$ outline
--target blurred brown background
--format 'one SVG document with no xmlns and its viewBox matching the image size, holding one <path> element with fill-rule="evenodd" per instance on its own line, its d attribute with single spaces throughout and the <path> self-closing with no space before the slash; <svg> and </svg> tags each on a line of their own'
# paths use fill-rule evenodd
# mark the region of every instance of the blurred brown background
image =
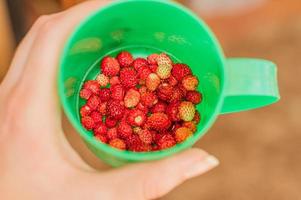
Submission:
<svg viewBox="0 0 301 200">
<path fill-rule="evenodd" d="M 195 145 L 204 149 L 217 156 L 221 160 L 221 165 L 210 173 L 187 182 L 162 199 L 169 200 L 191 199 L 196 200 L 252 200 L 256 199 L 269 200 L 301 200 L 301 126 L 299 114 L 301 114 L 301 84 L 299 76 L 301 76 L 301 0 L 181 0 L 181 2 L 197 12 L 212 28 L 221 42 L 227 56 L 258 57 L 272 60 L 278 64 L 280 92 L 282 96 L 281 102 L 269 107 L 253 111 L 221 116 L 215 125 L 202 140 Z M 8 7 L 3 0 L 0 5 L 0 81 L 4 75 L 12 55 L 13 49 L 23 36 L 33 22 L 39 15 L 59 11 L 80 2 L 75 0 L 8 0 Z M 102 164 L 88 151 L 69 125 L 65 123 L 66 134 L 75 148 L 80 149 L 80 153 L 86 160 L 97 168 L 103 168 Z"/>
</svg>

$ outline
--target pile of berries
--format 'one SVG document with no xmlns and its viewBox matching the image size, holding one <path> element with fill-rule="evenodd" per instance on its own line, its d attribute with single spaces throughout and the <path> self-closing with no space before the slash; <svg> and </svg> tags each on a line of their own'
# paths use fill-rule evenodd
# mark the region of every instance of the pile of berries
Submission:
<svg viewBox="0 0 301 200">
<path fill-rule="evenodd" d="M 96 139 L 113 147 L 119 149 L 139 152 L 160 150 L 168 148 L 184 141 L 196 131 L 196 126 L 200 121 L 200 115 L 194 106 L 202 101 L 202 94 L 196 90 L 198 85 L 198 81 L 197 77 L 193 75 L 191 70 L 187 64 L 173 63 L 169 56 L 165 53 L 148 55 L 147 59 L 141 58 L 134 59 L 130 52 L 123 51 L 118 54 L 116 58 L 108 56 L 103 58 L 101 62 L 100 69 L 101 73 L 97 76 L 96 80 L 89 80 L 85 82 L 80 92 L 80 97 L 87 102 L 80 108 L 81 122 L 85 129 L 93 132 Z"/>
</svg>

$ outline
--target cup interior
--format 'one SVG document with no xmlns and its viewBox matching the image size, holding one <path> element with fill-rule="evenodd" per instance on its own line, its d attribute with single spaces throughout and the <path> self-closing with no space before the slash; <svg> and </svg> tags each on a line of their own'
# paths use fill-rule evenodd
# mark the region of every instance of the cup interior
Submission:
<svg viewBox="0 0 301 200">
<path fill-rule="evenodd" d="M 220 110 L 222 102 L 222 93 L 224 86 L 224 57 L 221 49 L 216 39 L 206 25 L 187 9 L 177 4 L 165 1 L 155 0 L 131 0 L 129 1 L 118 1 L 96 12 L 80 24 L 72 34 L 65 46 L 60 65 L 58 85 L 59 85 L 59 94 L 66 114 L 73 125 L 78 131 L 89 147 L 96 155 L 112 165 L 118 165 L 124 162 L 131 162 L 158 159 L 172 154 L 187 148 L 191 146 L 203 135 L 213 122 Z M 156 53 L 165 52 L 170 55 L 174 62 L 180 62 L 188 64 L 200 82 L 198 90 L 203 93 L 203 102 L 197 106 L 197 110 L 201 113 L 201 121 L 195 134 L 185 142 L 174 147 L 166 150 L 155 152 L 138 153 L 126 151 L 119 151 L 97 141 L 93 137 L 92 132 L 86 131 L 81 125 L 80 120 L 79 109 L 85 102 L 79 98 L 79 92 L 84 82 L 95 78 L 100 71 L 100 62 L 103 57 L 107 55 L 116 56 L 121 50 L 126 50 L 132 53 L 136 57 L 145 57 L 152 53 Z"/>
</svg>

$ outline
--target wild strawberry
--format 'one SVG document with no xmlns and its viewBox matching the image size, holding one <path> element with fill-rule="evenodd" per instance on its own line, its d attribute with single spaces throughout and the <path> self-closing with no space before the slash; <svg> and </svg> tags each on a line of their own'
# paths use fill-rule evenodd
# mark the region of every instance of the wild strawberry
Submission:
<svg viewBox="0 0 301 200">
<path fill-rule="evenodd" d="M 106 117 L 105 122 L 105 124 L 108 128 L 112 128 L 116 126 L 117 122 L 117 120 L 112 117 Z"/>
<path fill-rule="evenodd" d="M 148 66 L 151 71 L 151 72 L 156 73 L 157 69 L 158 69 L 158 65 L 150 65 Z"/>
<path fill-rule="evenodd" d="M 87 103 L 87 104 L 92 110 L 96 110 L 98 107 L 101 101 L 100 98 L 96 95 L 91 96 L 88 100 Z"/>
<path fill-rule="evenodd" d="M 176 87 L 175 85 L 175 87 L 181 90 L 184 97 L 186 96 L 188 91 L 184 88 L 182 84 L 179 83 Z"/>
<path fill-rule="evenodd" d="M 153 73 L 150 73 L 146 79 L 146 88 L 147 86 L 148 90 L 153 91 L 155 91 L 159 85 L 160 83 L 160 79 L 157 74 Z"/>
<path fill-rule="evenodd" d="M 169 148 L 175 145 L 176 143 L 175 139 L 169 134 L 166 134 L 162 136 L 160 140 L 159 140 L 157 144 L 160 150 L 161 148 L 161 150 Z"/>
<path fill-rule="evenodd" d="M 133 126 L 142 126 L 144 123 L 146 118 L 145 113 L 144 114 L 141 110 L 135 109 L 134 109 L 130 111 L 127 117 L 128 119 L 128 123 Z"/>
<path fill-rule="evenodd" d="M 162 112 L 163 114 L 165 111 L 167 106 L 166 103 L 165 103 L 161 101 L 160 101 L 152 107 L 151 112 L 154 113 Z"/>
<path fill-rule="evenodd" d="M 186 76 L 185 76 L 182 81 L 182 84 L 185 89 L 189 91 L 193 91 L 196 90 L 196 89 L 198 85 L 198 81 L 197 77 L 190 75 Z"/>
<path fill-rule="evenodd" d="M 156 72 L 158 76 L 162 79 L 168 79 L 171 74 L 172 67 L 172 63 L 171 59 L 166 55 L 167 54 L 161 53 L 157 58 L 158 67 Z"/>
<path fill-rule="evenodd" d="M 141 95 L 141 101 L 145 106 L 150 108 L 151 107 L 157 103 L 158 101 L 158 99 L 156 95 L 152 92 L 147 92 Z"/>
<path fill-rule="evenodd" d="M 194 124 L 199 124 L 201 118 L 200 114 L 196 109 L 195 115 L 193 119 L 193 121 L 196 123 Z"/>
<path fill-rule="evenodd" d="M 120 81 L 118 76 L 114 76 L 110 79 L 110 83 L 111 87 L 114 85 L 120 84 Z"/>
<path fill-rule="evenodd" d="M 173 91 L 171 96 L 169 100 L 169 102 L 176 102 L 181 101 L 184 96 L 182 90 L 176 87 L 172 89 L 174 90 Z"/>
<path fill-rule="evenodd" d="M 183 127 L 185 127 L 189 129 L 193 132 L 197 131 L 196 130 L 196 124 L 192 121 L 188 122 L 184 122 L 183 124 Z"/>
<path fill-rule="evenodd" d="M 89 116 L 91 114 L 92 110 L 88 105 L 83 105 L 85 106 L 82 106 L 80 110 L 80 114 L 82 117 L 87 116 Z"/>
<path fill-rule="evenodd" d="M 100 90 L 99 95 L 101 101 L 104 102 L 108 101 L 110 99 L 111 93 L 110 89 L 108 88 L 104 88 Z"/>
<path fill-rule="evenodd" d="M 189 137 L 192 136 L 193 133 L 189 128 L 185 127 L 180 127 L 182 128 L 178 128 L 175 133 L 175 138 L 178 143 L 182 143 L 184 141 Z"/>
<path fill-rule="evenodd" d="M 145 129 L 143 130 L 141 130 L 138 134 L 141 141 L 146 144 L 151 144 L 153 140 L 152 135 L 152 134 L 149 130 Z"/>
<path fill-rule="evenodd" d="M 178 64 L 174 64 L 172 70 L 172 74 L 178 81 L 182 81 L 182 79 L 186 76 L 191 74 L 192 73 L 191 70 L 188 65 L 179 63 Z"/>
<path fill-rule="evenodd" d="M 169 101 L 171 98 L 173 91 L 173 87 L 167 83 L 163 83 L 161 84 L 160 84 L 157 90 L 157 94 L 158 98 L 165 101 Z"/>
<path fill-rule="evenodd" d="M 125 97 L 124 96 L 124 101 L 125 107 L 130 108 L 134 107 L 139 103 L 140 99 L 140 94 L 137 90 L 133 89 L 131 89 L 127 91 Z"/>
<path fill-rule="evenodd" d="M 183 101 L 183 103 L 182 101 L 179 107 L 179 114 L 180 118 L 184 121 L 192 121 L 195 115 L 195 107 L 193 103 L 187 101 Z"/>
<path fill-rule="evenodd" d="M 188 91 L 186 95 L 186 100 L 191 102 L 195 104 L 199 104 L 202 100 L 202 96 L 200 92 L 196 91 Z"/>
<path fill-rule="evenodd" d="M 107 106 L 107 102 L 101 102 L 98 109 L 98 112 L 103 115 L 106 115 Z"/>
<path fill-rule="evenodd" d="M 97 81 L 101 87 L 106 87 L 109 83 L 109 77 L 104 75 L 105 74 L 99 74 L 96 78 Z"/>
<path fill-rule="evenodd" d="M 131 136 L 126 139 L 126 143 L 128 147 L 129 150 L 132 151 L 140 151 L 141 147 L 143 144 L 138 135 L 133 135 Z"/>
<path fill-rule="evenodd" d="M 148 64 L 147 60 L 143 58 L 138 58 L 136 59 L 135 59 L 132 65 L 133 66 L 135 70 L 139 71 L 139 67 L 140 68 L 143 66 L 147 66 Z"/>
<path fill-rule="evenodd" d="M 99 112 L 95 111 L 93 111 L 90 116 L 93 120 L 95 123 L 99 123 L 102 122 L 102 116 Z"/>
<path fill-rule="evenodd" d="M 81 121 L 82 124 L 84 128 L 88 130 L 92 130 L 95 126 L 95 122 L 93 120 L 90 116 L 86 116 L 82 118 Z"/>
<path fill-rule="evenodd" d="M 177 79 L 173 76 L 171 75 L 167 80 L 168 83 L 172 86 L 176 86 L 178 83 Z"/>
<path fill-rule="evenodd" d="M 109 129 L 108 129 L 107 133 L 107 137 L 110 141 L 111 140 L 118 138 L 117 128 L 111 128 Z"/>
<path fill-rule="evenodd" d="M 111 98 L 117 100 L 121 100 L 119 101 L 123 100 L 124 96 L 124 92 L 125 93 L 123 88 L 121 84 L 118 84 L 111 86 L 110 91 L 111 89 Z"/>
<path fill-rule="evenodd" d="M 109 102 L 108 100 L 107 107 L 107 112 L 108 116 L 112 116 L 113 118 L 117 119 L 117 120 L 122 118 L 124 113 L 125 109 L 124 105 L 121 104 L 121 101 L 115 100 L 110 100 Z"/>
<path fill-rule="evenodd" d="M 131 110 L 126 108 L 125 109 L 122 119 L 121 118 L 120 123 L 126 123 L 129 121 L 127 119 L 129 114 Z"/>
<path fill-rule="evenodd" d="M 134 69 L 130 68 L 123 68 L 120 72 L 120 80 L 122 85 L 126 88 L 128 88 L 135 87 L 138 82 L 137 75 L 136 71 Z"/>
<path fill-rule="evenodd" d="M 142 95 L 146 93 L 147 91 L 147 87 L 145 86 L 141 86 L 139 89 L 139 93 Z"/>
<path fill-rule="evenodd" d="M 130 67 L 133 61 L 134 61 L 133 57 L 130 53 L 126 51 L 124 51 L 120 52 L 117 56 L 117 59 L 121 67 Z"/>
<path fill-rule="evenodd" d="M 142 129 L 141 127 L 133 127 L 133 132 L 134 134 L 138 134 Z"/>
<path fill-rule="evenodd" d="M 147 114 L 149 112 L 148 107 L 143 104 L 141 102 L 137 104 L 139 105 L 135 106 L 137 107 L 135 108 L 140 110 L 145 114 Z"/>
<path fill-rule="evenodd" d="M 97 125 L 96 126 L 94 130 L 94 135 L 106 135 L 108 130 L 106 126 L 104 125 L 106 124 L 100 123 Z"/>
<path fill-rule="evenodd" d="M 101 63 L 101 70 L 104 75 L 109 76 L 114 76 L 118 74 L 120 69 L 120 66 L 118 62 L 115 58 L 107 56 L 108 57 L 103 58 L 102 62 Z"/>
<path fill-rule="evenodd" d="M 148 66 L 143 66 L 139 68 L 138 71 L 138 75 L 141 81 L 142 80 L 146 80 L 146 79 L 149 75 L 149 74 L 153 73 L 152 72 L 149 68 Z"/>
<path fill-rule="evenodd" d="M 117 138 L 113 139 L 109 142 L 109 144 L 110 146 L 117 149 L 121 150 L 125 150 L 126 149 L 126 145 L 124 141 L 124 140 Z"/>
<path fill-rule="evenodd" d="M 179 108 L 180 102 L 175 102 L 171 103 L 167 106 L 166 111 L 166 113 L 171 120 L 177 122 L 175 121 L 180 121 L 179 110 Z"/>
<path fill-rule="evenodd" d="M 92 94 L 93 94 L 91 90 L 84 88 L 82 90 L 81 88 L 80 95 L 81 98 L 86 100 L 90 98 Z"/>
<path fill-rule="evenodd" d="M 148 117 L 147 122 L 148 126 L 152 129 L 159 131 L 165 130 L 169 128 L 171 124 L 171 122 L 167 115 L 163 113 L 153 113 L 152 115 Z"/>
<path fill-rule="evenodd" d="M 122 138 L 125 139 L 129 137 L 133 134 L 133 130 L 132 130 L 131 126 L 126 123 L 122 122 L 124 123 L 120 123 L 117 128 L 118 135 Z"/>
<path fill-rule="evenodd" d="M 157 63 L 157 59 L 159 55 L 155 53 L 150 55 L 147 57 L 148 64 L 149 63 L 151 65 L 156 65 Z"/>
<path fill-rule="evenodd" d="M 83 86 L 84 89 L 88 89 L 89 90 L 94 94 L 98 94 L 100 90 L 100 86 L 98 82 L 94 80 L 88 80 L 90 81 L 86 81 Z"/>
<path fill-rule="evenodd" d="M 95 135 L 95 139 L 103 143 L 107 143 L 108 142 L 108 138 L 104 135 Z"/>
</svg>

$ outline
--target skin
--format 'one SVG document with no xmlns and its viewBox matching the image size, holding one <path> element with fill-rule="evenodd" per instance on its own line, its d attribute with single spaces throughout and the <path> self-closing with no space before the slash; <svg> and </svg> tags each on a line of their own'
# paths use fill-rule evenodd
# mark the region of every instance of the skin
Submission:
<svg viewBox="0 0 301 200">
<path fill-rule="evenodd" d="M 216 158 L 199 149 L 191 149 L 163 160 L 153 162 L 128 165 L 121 168 L 104 171 L 97 171 L 84 162 L 72 148 L 65 137 L 62 128 L 61 120 L 62 115 L 60 107 L 55 83 L 60 52 L 66 39 L 73 29 L 84 17 L 108 3 L 107 1 L 89 1 L 63 12 L 39 18 L 18 47 L 8 73 L 0 86 L 0 189 L 1 199 L 82 199 L 87 198 L 92 199 L 152 199 L 161 197 L 186 180 L 204 173 L 216 166 L 218 162 Z"/>
</svg>

